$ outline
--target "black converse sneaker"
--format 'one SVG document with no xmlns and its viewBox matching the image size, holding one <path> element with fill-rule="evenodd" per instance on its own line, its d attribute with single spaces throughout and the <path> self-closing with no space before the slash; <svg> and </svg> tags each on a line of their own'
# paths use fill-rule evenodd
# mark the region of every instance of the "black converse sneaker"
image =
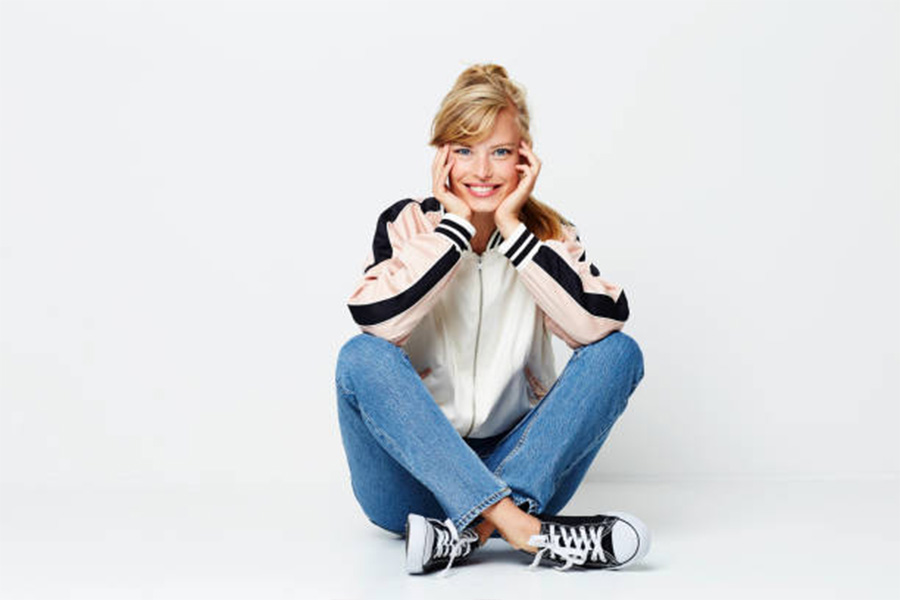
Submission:
<svg viewBox="0 0 900 600">
<path fill-rule="evenodd" d="M 466 528 L 460 534 L 449 518 L 443 522 L 437 519 L 429 518 L 416 514 L 408 514 L 406 526 L 406 569 L 412 575 L 431 571 L 444 566 L 444 573 L 448 571 L 454 562 L 459 563 L 466 559 L 480 544 L 479 536 L 473 528 Z"/>
<path fill-rule="evenodd" d="M 647 554 L 650 544 L 650 534 L 645 524 L 633 515 L 619 512 L 582 517 L 534 515 L 541 520 L 541 534 L 531 536 L 528 543 L 540 550 L 535 554 L 522 550 L 526 554 L 533 555 L 534 559 L 529 568 L 535 568 L 543 558 L 562 567 L 556 566 L 556 570 L 565 570 L 575 566 L 591 569 L 616 569 L 637 561 Z"/>
</svg>

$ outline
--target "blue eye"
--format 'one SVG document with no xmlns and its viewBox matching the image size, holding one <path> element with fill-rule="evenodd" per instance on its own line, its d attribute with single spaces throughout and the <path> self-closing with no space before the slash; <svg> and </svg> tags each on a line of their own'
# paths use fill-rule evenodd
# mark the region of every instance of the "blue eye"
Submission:
<svg viewBox="0 0 900 600">
<path fill-rule="evenodd" d="M 472 151 L 468 148 L 459 148 L 454 151 L 455 153 L 468 156 Z M 507 156 L 512 154 L 511 150 L 507 148 L 498 148 L 495 152 L 505 153 L 499 156 Z"/>
</svg>

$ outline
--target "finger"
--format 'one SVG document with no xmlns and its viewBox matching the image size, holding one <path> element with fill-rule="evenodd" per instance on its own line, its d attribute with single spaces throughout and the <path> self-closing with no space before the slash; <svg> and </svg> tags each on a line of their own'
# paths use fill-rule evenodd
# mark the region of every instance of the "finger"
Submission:
<svg viewBox="0 0 900 600">
<path fill-rule="evenodd" d="M 439 160 L 440 154 L 440 149 L 436 154 L 432 162 L 431 168 L 432 174 L 433 179 L 437 177 L 438 172 L 440 164 Z"/>
<path fill-rule="evenodd" d="M 532 147 L 523 141 L 522 142 L 522 152 L 532 157 L 537 158 L 534 152 Z"/>
<path fill-rule="evenodd" d="M 530 147 L 522 140 L 522 147 L 521 152 L 527 156 L 531 160 L 537 161 L 538 160 L 536 156 Z"/>
<path fill-rule="evenodd" d="M 435 194 L 442 192 L 445 188 L 446 176 L 446 167 L 442 158 L 443 150 L 441 150 L 436 157 L 432 170 L 433 174 L 433 190 Z"/>
<path fill-rule="evenodd" d="M 436 169 L 435 174 L 434 184 L 434 189 L 442 193 L 446 192 L 448 188 L 447 185 L 448 169 L 446 164 Z"/>
<path fill-rule="evenodd" d="M 528 161 L 533 164 L 531 165 L 535 170 L 535 176 L 539 172 L 542 164 L 540 160 L 531 150 L 523 140 L 522 143 L 523 149 L 523 153 L 526 157 Z"/>
<path fill-rule="evenodd" d="M 526 161 L 529 163 L 533 163 L 537 160 L 535 156 L 524 144 L 521 150 L 520 148 L 520 154 L 525 157 Z"/>
<path fill-rule="evenodd" d="M 449 159 L 450 155 L 449 150 L 449 144 L 445 144 L 439 154 L 436 158 L 437 162 L 437 168 L 442 171 L 442 170 L 446 169 L 448 162 L 452 162 L 452 159 Z"/>
<path fill-rule="evenodd" d="M 441 151 L 438 151 L 433 161 L 432 166 L 432 176 L 434 183 L 438 180 L 441 170 L 441 163 L 440 159 Z"/>
<path fill-rule="evenodd" d="M 453 166 L 454 166 L 454 160 L 451 158 L 447 163 L 445 166 L 444 171 L 444 175 L 443 179 L 446 180 L 447 177 L 449 177 L 451 171 Z"/>
<path fill-rule="evenodd" d="M 440 161 L 441 163 L 445 159 L 449 148 L 449 143 L 444 143 L 446 144 L 441 145 L 436 154 L 435 159 L 436 162 Z"/>
<path fill-rule="evenodd" d="M 442 164 L 443 160 L 442 161 L 443 157 L 447 144 L 443 144 L 445 145 L 440 146 L 437 151 L 433 160 L 432 166 L 434 170 L 435 169 Z"/>
</svg>

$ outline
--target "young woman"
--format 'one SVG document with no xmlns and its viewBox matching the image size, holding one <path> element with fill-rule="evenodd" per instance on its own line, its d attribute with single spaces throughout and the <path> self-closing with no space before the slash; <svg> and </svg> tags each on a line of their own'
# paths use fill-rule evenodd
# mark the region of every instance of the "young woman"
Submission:
<svg viewBox="0 0 900 600">
<path fill-rule="evenodd" d="M 466 68 L 445 98 L 433 123 L 431 145 L 438 149 L 433 164 L 433 197 L 397 201 L 380 214 L 362 279 L 347 304 L 362 332 L 344 344 L 337 360 L 336 383 L 341 434 L 349 465 L 353 492 L 370 522 L 405 537 L 407 571 L 416 574 L 461 563 L 490 537 L 503 537 L 514 549 L 534 555 L 532 567 L 544 559 L 560 568 L 617 568 L 640 559 L 649 549 L 649 533 L 641 520 L 625 513 L 556 517 L 572 496 L 643 375 L 643 354 L 635 341 L 621 330 L 630 313 L 623 289 L 604 278 L 588 258 L 574 225 L 531 195 L 542 164 L 533 151 L 525 95 L 501 66 L 488 64 Z M 561 375 L 556 375 L 550 333 L 564 340 L 574 351 Z"/>
</svg>

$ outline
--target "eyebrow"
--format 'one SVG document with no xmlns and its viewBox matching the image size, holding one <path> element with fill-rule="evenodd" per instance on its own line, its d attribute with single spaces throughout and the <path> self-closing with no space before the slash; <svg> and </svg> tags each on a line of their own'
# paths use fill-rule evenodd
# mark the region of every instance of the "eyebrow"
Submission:
<svg viewBox="0 0 900 600">
<path fill-rule="evenodd" d="M 490 147 L 490 149 L 495 149 L 501 147 L 511 146 L 515 146 L 515 142 L 508 142 L 506 143 L 501 143 Z M 466 146 L 466 147 L 470 146 L 470 144 L 460 143 L 462 142 L 457 142 L 456 144 L 460 146 Z"/>
</svg>

